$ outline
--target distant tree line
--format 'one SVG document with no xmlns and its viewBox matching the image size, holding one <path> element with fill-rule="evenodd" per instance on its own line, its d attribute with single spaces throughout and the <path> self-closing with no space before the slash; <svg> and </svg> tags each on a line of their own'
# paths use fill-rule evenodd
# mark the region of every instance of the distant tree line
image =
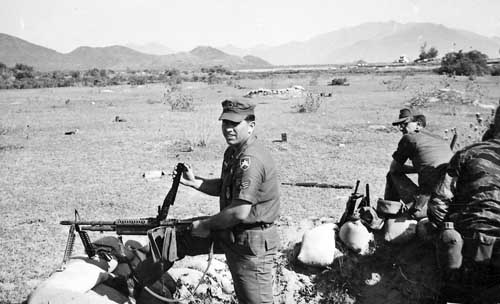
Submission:
<svg viewBox="0 0 500 304">
<path fill-rule="evenodd" d="M 0 89 L 21 89 L 78 86 L 107 86 L 127 84 L 130 85 L 143 85 L 149 83 L 160 83 L 179 84 L 184 81 L 196 81 L 205 82 L 211 84 L 220 83 L 235 75 L 233 72 L 221 66 L 209 67 L 204 67 L 197 71 L 180 71 L 176 69 L 154 70 L 136 70 L 116 71 L 109 69 L 99 69 L 95 68 L 88 70 L 57 71 L 45 72 L 37 71 L 31 66 L 19 62 L 12 67 L 7 67 L 4 63 L 0 62 Z"/>
<path fill-rule="evenodd" d="M 500 66 L 498 65 L 488 66 L 488 56 L 476 50 L 474 50 L 467 52 L 465 52 L 461 51 L 448 53 L 441 59 L 441 66 L 438 70 L 439 73 L 444 74 L 453 75 L 476 76 L 490 75 L 496 76 L 500 76 Z"/>
<path fill-rule="evenodd" d="M 109 69 L 100 69 L 94 68 L 89 70 L 57 71 L 45 72 L 37 71 L 31 66 L 19 62 L 10 68 L 0 61 L 0 89 L 20 89 L 81 86 L 107 86 L 128 84 L 129 85 L 143 85 L 149 83 L 158 83 L 179 84 L 185 81 L 204 82 L 210 84 L 229 82 L 233 79 L 239 79 L 237 74 L 221 66 L 203 67 L 196 71 L 180 71 L 174 68 L 162 70 L 136 70 L 116 71 Z M 461 51 L 447 53 L 441 60 L 441 66 L 435 70 L 437 73 L 451 75 L 478 76 L 487 75 L 500 76 L 500 65 L 487 66 L 488 56 L 476 50 L 465 52 Z M 428 48 L 425 43 L 421 48 L 419 57 L 415 62 L 424 62 L 428 60 L 435 60 L 439 51 L 434 47 Z M 287 75 L 293 72 L 287 71 Z"/>
<path fill-rule="evenodd" d="M 436 59 L 438 55 L 438 51 L 437 48 L 433 47 L 430 47 L 428 51 L 427 48 L 427 44 L 426 42 L 421 46 L 419 56 L 415 61 L 415 62 L 419 62 Z"/>
<path fill-rule="evenodd" d="M 500 76 L 500 65 L 487 66 L 488 56 L 476 50 L 474 50 L 467 52 L 460 51 L 447 53 L 441 60 L 441 66 L 436 71 L 441 74 L 471 76 L 481 76 L 490 74 L 494 76 Z M 427 51 L 427 43 L 425 42 L 420 49 L 419 57 L 415 61 L 416 63 L 429 61 L 437 59 L 438 53 L 437 47 L 430 47 Z"/>
</svg>

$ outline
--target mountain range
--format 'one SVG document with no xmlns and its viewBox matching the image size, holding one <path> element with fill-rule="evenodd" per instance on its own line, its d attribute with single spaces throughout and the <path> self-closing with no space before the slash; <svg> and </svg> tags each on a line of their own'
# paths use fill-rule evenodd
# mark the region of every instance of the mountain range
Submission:
<svg viewBox="0 0 500 304">
<path fill-rule="evenodd" d="M 232 69 L 264 68 L 274 65 L 338 64 L 354 62 L 361 60 L 372 63 L 379 62 L 391 62 L 403 55 L 416 60 L 422 46 L 435 47 L 439 52 L 439 56 L 443 56 L 448 52 L 461 50 L 468 51 L 473 49 L 481 51 L 490 57 L 499 57 L 500 37 L 487 37 L 468 31 L 450 28 L 439 24 L 429 23 L 401 23 L 390 21 L 365 23 L 356 26 L 344 28 L 315 36 L 307 40 L 290 42 L 275 46 L 260 45 L 245 49 L 230 45 L 215 48 L 210 46 L 200 46 L 188 52 L 174 52 L 169 48 L 157 43 L 150 43 L 142 45 L 130 44 L 123 46 L 93 47 L 82 46 L 69 53 L 64 54 L 48 48 L 34 44 L 16 37 L 0 33 L 0 61 L 9 66 L 19 63 L 29 64 L 39 70 L 66 70 L 98 68 L 119 70 L 128 69 L 160 69 L 167 68 L 190 69 L 219 65 Z"/>
<path fill-rule="evenodd" d="M 462 50 L 467 51 L 474 49 L 481 51 L 491 57 L 499 57 L 500 37 L 486 37 L 472 32 L 446 27 L 440 24 L 428 23 L 400 23 L 392 21 L 388 22 L 371 22 L 352 27 L 348 27 L 316 36 L 304 41 L 295 41 L 275 46 L 259 46 L 247 49 L 239 48 L 229 45 L 218 48 L 223 51 L 234 55 L 249 54 L 259 57 L 275 65 L 323 64 L 346 63 L 362 60 L 369 62 L 391 62 L 404 55 L 412 59 L 418 58 L 421 46 L 426 43 L 428 48 L 433 47 L 437 48 L 440 56 L 452 51 Z"/>
<path fill-rule="evenodd" d="M 148 42 L 150 43 L 140 44 L 130 43 L 123 45 L 126 47 L 139 52 L 147 54 L 158 55 L 165 55 L 175 53 L 175 51 L 169 48 L 162 44 L 155 42 Z"/>
<path fill-rule="evenodd" d="M 208 46 L 199 46 L 189 52 L 181 52 L 164 55 L 145 54 L 124 46 L 93 47 L 81 46 L 69 53 L 64 54 L 48 48 L 34 44 L 16 37 L 0 33 L 0 61 L 8 66 L 14 66 L 17 62 L 29 65 L 40 71 L 67 70 L 84 70 L 93 68 L 118 70 L 133 69 L 163 69 L 167 68 L 190 69 L 220 65 L 230 69 L 259 68 L 271 66 L 268 62 L 254 56 L 246 56 L 242 57 L 228 54 Z"/>
</svg>

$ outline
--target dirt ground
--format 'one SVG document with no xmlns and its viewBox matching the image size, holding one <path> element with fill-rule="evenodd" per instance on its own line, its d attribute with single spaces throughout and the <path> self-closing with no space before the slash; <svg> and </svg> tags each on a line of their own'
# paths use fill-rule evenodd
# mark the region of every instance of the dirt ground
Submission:
<svg viewBox="0 0 500 304">
<path fill-rule="evenodd" d="M 424 303 L 434 303 L 439 293 L 440 280 L 434 253 L 434 247 L 432 243 L 422 241 L 416 237 L 406 244 L 392 245 L 384 242 L 382 232 L 375 232 L 375 241 L 371 247 L 370 254 L 364 255 L 359 255 L 350 251 L 338 240 L 337 247 L 345 254 L 335 260 L 333 264 L 325 268 L 316 268 L 303 266 L 294 258 L 301 244 L 284 250 L 285 254 L 282 261 L 288 261 L 278 264 L 286 270 L 279 271 L 278 281 L 282 286 L 277 293 L 281 303 Z M 295 284 L 296 288 L 292 296 L 289 286 L 290 281 L 299 281 Z M 292 276 L 287 270 L 291 270 Z"/>
<path fill-rule="evenodd" d="M 349 86 L 334 87 L 325 85 L 334 75 L 277 75 L 261 79 L 238 79 L 237 85 L 193 83 L 182 83 L 182 93 L 191 95 L 196 103 L 194 112 L 173 112 L 162 100 L 167 89 L 163 83 L 138 87 L 122 86 L 103 88 L 70 88 L 0 91 L 0 213 L 2 217 L 0 228 L 0 303 L 19 303 L 58 266 L 62 258 L 68 228 L 59 225 L 59 221 L 72 218 L 75 208 L 84 219 L 105 220 L 153 216 L 172 183 L 168 175 L 158 179 L 145 179 L 142 174 L 154 170 L 171 171 L 177 162 L 189 162 L 199 176 L 219 176 L 222 154 L 225 148 L 217 118 L 220 111 L 220 102 L 227 96 L 244 96 L 250 89 L 265 88 L 276 89 L 299 85 L 315 93 L 333 93 L 331 97 L 325 97 L 318 111 L 313 113 L 297 113 L 292 106 L 304 100 L 299 98 L 255 97 L 258 135 L 279 164 L 281 182 L 317 182 L 353 185 L 358 178 L 362 184 L 369 183 L 373 200 L 383 194 L 384 177 L 400 135 L 390 124 L 398 115 L 398 110 L 417 96 L 444 88 L 453 88 L 466 97 L 459 102 L 439 101 L 419 105 L 419 110 L 427 116 L 429 130 L 449 139 L 449 129 L 457 128 L 459 135 L 459 147 L 475 139 L 483 126 L 477 126 L 476 112 L 486 118 L 492 110 L 483 105 L 497 105 L 500 94 L 499 77 L 483 77 L 473 80 L 426 74 L 404 75 L 395 74 L 347 75 Z M 296 276 L 303 287 L 294 301 L 313 303 L 385 303 L 425 303 L 433 297 L 438 286 L 435 281 L 432 248 L 416 242 L 403 247 L 388 247 L 381 243 L 376 255 L 349 259 L 322 270 L 303 269 L 283 258 L 281 262 L 289 279 Z M 314 220 L 323 217 L 339 218 L 350 190 L 307 188 L 282 185 L 281 190 L 282 214 L 280 220 L 283 228 L 300 230 L 304 219 Z M 218 206 L 217 200 L 181 187 L 170 217 L 181 218 L 216 213 Z M 380 283 L 373 285 L 364 284 L 373 274 L 380 274 Z M 281 133 L 287 133 L 288 142 L 279 142 Z M 300 232 L 294 232 L 293 239 L 300 238 Z M 118 123 L 116 115 L 125 120 Z"/>
</svg>

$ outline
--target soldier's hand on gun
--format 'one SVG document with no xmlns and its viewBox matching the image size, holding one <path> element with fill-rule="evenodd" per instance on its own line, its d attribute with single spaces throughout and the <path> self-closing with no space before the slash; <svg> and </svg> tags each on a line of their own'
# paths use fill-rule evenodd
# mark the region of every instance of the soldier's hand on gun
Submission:
<svg viewBox="0 0 500 304">
<path fill-rule="evenodd" d="M 192 223 L 192 227 L 191 234 L 194 236 L 198 237 L 205 238 L 209 237 L 210 233 L 210 231 L 205 223 L 205 221 L 203 220 L 197 220 Z"/>
<path fill-rule="evenodd" d="M 182 174 L 180 181 L 180 183 L 186 186 L 190 186 L 192 187 L 196 186 L 196 179 L 192 169 L 190 165 L 186 163 L 184 163 L 185 169 L 181 174 Z M 172 173 L 172 177 L 175 178 L 175 176 L 180 173 L 178 172 L 174 166 L 174 169 Z"/>
</svg>

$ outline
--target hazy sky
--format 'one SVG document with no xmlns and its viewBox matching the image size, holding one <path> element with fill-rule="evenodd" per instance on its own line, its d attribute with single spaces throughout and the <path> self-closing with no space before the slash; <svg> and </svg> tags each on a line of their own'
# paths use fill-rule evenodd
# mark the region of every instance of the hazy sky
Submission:
<svg viewBox="0 0 500 304">
<path fill-rule="evenodd" d="M 253 0 L 249 1 L 227 0 L 9 0 L 0 0 L 0 31 L 64 53 L 69 52 L 79 46 L 107 46 L 116 44 L 157 42 L 177 51 L 187 51 L 199 45 L 221 46 L 231 44 L 240 47 L 250 47 L 258 44 L 275 45 L 295 40 L 302 41 L 317 35 L 345 27 L 373 21 L 424 22 L 439 23 L 449 27 L 468 30 L 488 36 L 500 36 L 500 0 L 296 0 Z"/>
</svg>

